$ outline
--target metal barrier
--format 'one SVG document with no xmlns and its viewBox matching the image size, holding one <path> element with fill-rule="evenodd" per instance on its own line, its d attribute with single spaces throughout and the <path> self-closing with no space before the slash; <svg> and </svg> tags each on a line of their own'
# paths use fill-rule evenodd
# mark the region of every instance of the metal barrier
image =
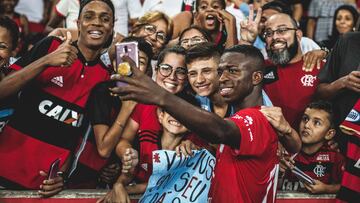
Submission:
<svg viewBox="0 0 360 203">
<path fill-rule="evenodd" d="M 94 203 L 98 199 L 106 194 L 107 190 L 65 190 L 58 194 L 50 198 L 41 198 L 37 193 L 37 191 L 20 191 L 0 190 L 0 203 L 31 203 L 35 202 L 46 203 Z M 330 203 L 335 203 L 335 195 L 330 194 L 318 195 L 312 195 L 305 193 L 290 193 L 278 192 L 276 199 L 276 202 L 281 203 Z M 132 195 L 131 199 L 133 203 L 137 203 L 141 195 Z"/>
</svg>

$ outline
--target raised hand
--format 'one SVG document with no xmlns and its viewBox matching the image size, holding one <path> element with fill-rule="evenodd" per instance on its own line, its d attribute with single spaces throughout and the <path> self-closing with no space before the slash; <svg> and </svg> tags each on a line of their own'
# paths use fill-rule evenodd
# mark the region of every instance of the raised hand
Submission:
<svg viewBox="0 0 360 203">
<path fill-rule="evenodd" d="M 141 103 L 150 104 L 160 104 L 161 100 L 167 93 L 167 91 L 156 84 L 153 80 L 138 69 L 135 64 L 133 60 L 127 56 L 122 57 L 123 61 L 128 62 L 130 65 L 133 74 L 130 77 L 126 76 L 121 76 L 118 74 L 112 75 L 111 79 L 113 80 L 127 83 L 127 85 L 111 88 L 110 91 L 115 94 L 119 95 L 121 100 L 134 100 Z"/>
<path fill-rule="evenodd" d="M 289 134 L 291 133 L 292 129 L 291 127 L 284 117 L 282 112 L 281 108 L 277 107 L 268 107 L 262 106 L 260 111 L 262 112 L 262 113 L 270 123 L 280 134 L 280 135 Z"/>
<path fill-rule="evenodd" d="M 258 8 L 257 11 L 256 17 L 254 17 L 254 9 L 253 5 L 250 5 L 249 8 L 250 8 L 248 20 L 241 21 L 240 23 L 241 31 L 240 30 L 241 41 L 249 44 L 253 44 L 257 37 L 259 33 L 259 26 L 262 13 L 262 12 L 261 8 Z"/>
<path fill-rule="evenodd" d="M 65 67 L 69 66 L 77 59 L 77 55 L 78 51 L 77 48 L 71 45 L 72 41 L 72 37 L 71 32 L 67 31 L 65 40 L 64 41 L 57 49 L 46 56 L 48 60 L 48 66 L 58 66 Z"/>
</svg>

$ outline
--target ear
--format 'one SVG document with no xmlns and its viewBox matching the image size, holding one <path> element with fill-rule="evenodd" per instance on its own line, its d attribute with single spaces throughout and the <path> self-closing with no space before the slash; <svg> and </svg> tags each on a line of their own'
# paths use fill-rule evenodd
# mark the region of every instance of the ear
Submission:
<svg viewBox="0 0 360 203">
<path fill-rule="evenodd" d="M 262 71 L 255 71 L 254 73 L 253 71 L 252 77 L 253 85 L 258 85 L 262 82 L 263 78 L 263 74 Z"/>
<path fill-rule="evenodd" d="M 329 129 L 325 136 L 325 140 L 329 140 L 333 139 L 336 133 L 336 130 L 332 128 L 333 129 Z"/>
<path fill-rule="evenodd" d="M 301 29 L 297 29 L 299 30 L 296 30 L 296 36 L 299 43 L 300 43 L 301 39 L 303 36 L 303 31 L 302 33 Z"/>
<path fill-rule="evenodd" d="M 163 111 L 159 111 L 158 114 L 158 119 L 160 124 L 162 124 L 162 123 L 164 116 L 164 112 Z"/>
</svg>

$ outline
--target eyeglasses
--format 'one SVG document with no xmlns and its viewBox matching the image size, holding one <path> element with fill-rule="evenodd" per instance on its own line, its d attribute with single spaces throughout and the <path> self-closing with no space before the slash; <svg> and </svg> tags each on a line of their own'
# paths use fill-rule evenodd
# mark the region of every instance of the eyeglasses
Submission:
<svg viewBox="0 0 360 203">
<path fill-rule="evenodd" d="M 284 28 L 279 28 L 275 30 L 267 29 L 265 31 L 263 35 L 264 38 L 269 38 L 274 36 L 274 32 L 275 33 L 282 36 L 283 35 L 288 31 L 291 30 L 297 30 L 297 28 L 290 28 L 282 27 Z"/>
<path fill-rule="evenodd" d="M 157 31 L 157 27 L 154 25 L 149 24 L 145 24 L 144 27 L 145 32 L 149 34 L 150 35 L 157 33 L 156 34 L 156 40 L 162 44 L 164 44 L 167 38 L 166 34 L 163 32 L 159 32 Z"/>
<path fill-rule="evenodd" d="M 207 41 L 205 38 L 198 36 L 197 36 L 190 38 L 186 39 L 182 39 L 180 42 L 180 44 L 182 47 L 194 45 Z"/>
<path fill-rule="evenodd" d="M 157 66 L 157 70 L 159 71 L 162 76 L 167 77 L 171 75 L 172 73 L 174 68 L 170 65 L 166 64 L 160 64 Z M 187 69 L 183 67 L 177 67 L 175 70 L 175 74 L 177 78 L 182 80 L 187 78 Z"/>
</svg>

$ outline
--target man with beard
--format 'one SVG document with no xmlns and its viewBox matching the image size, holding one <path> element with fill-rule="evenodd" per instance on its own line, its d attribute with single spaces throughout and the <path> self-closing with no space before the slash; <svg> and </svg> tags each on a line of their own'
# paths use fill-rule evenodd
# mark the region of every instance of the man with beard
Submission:
<svg viewBox="0 0 360 203">
<path fill-rule="evenodd" d="M 296 21 L 286 14 L 275 14 L 268 19 L 265 25 L 264 37 L 266 41 L 266 48 L 269 58 L 266 70 L 264 74 L 265 84 L 264 88 L 274 105 L 282 108 L 285 117 L 293 128 L 297 127 L 300 121 L 302 113 L 309 102 L 311 101 L 318 83 L 317 76 L 319 69 L 314 69 L 310 72 L 305 72 L 302 68 L 304 62 L 302 58 L 302 52 L 299 45 L 302 34 L 301 30 L 298 29 Z"/>
</svg>

